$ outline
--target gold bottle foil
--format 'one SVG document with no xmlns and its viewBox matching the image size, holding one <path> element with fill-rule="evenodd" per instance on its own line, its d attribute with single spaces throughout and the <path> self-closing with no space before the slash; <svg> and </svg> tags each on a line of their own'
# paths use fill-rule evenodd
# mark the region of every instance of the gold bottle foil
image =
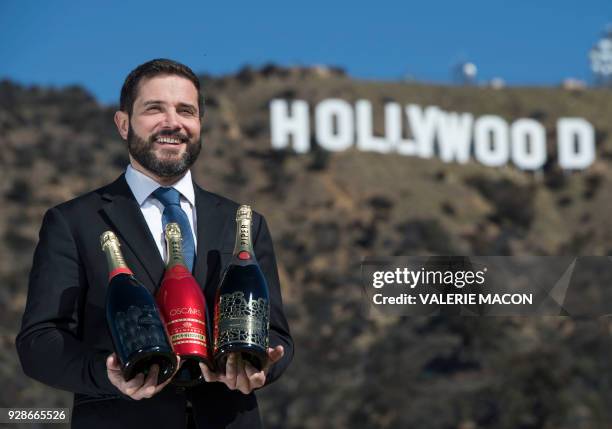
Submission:
<svg viewBox="0 0 612 429">
<path fill-rule="evenodd" d="M 237 211 L 236 215 L 237 231 L 234 252 L 235 255 L 242 251 L 247 251 L 252 258 L 254 254 L 252 246 L 251 234 L 252 210 L 249 205 L 241 205 Z"/>
<path fill-rule="evenodd" d="M 105 231 L 100 237 L 100 241 L 102 249 L 105 253 L 109 269 L 111 272 L 119 268 L 129 269 L 123 257 L 122 253 L 120 249 L 120 245 L 119 241 L 114 232 L 110 231 Z"/>
<path fill-rule="evenodd" d="M 182 249 L 182 236 L 180 228 L 177 223 L 167 223 L 165 230 L 165 234 L 167 249 L 168 258 L 167 267 L 171 267 L 178 264 L 185 265 Z"/>
</svg>

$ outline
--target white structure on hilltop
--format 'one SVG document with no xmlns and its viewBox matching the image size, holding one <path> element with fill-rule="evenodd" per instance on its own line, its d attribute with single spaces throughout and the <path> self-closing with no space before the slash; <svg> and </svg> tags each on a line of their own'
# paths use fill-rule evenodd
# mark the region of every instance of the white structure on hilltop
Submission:
<svg viewBox="0 0 612 429">
<path fill-rule="evenodd" d="M 462 85 L 472 85 L 476 83 L 477 76 L 478 70 L 476 65 L 471 62 L 466 61 L 460 63 L 456 65 L 453 71 L 453 76 L 455 83 Z"/>
<path fill-rule="evenodd" d="M 500 77 L 494 77 L 494 78 L 490 80 L 489 85 L 491 88 L 496 89 L 501 89 L 505 88 L 506 84 L 506 83 L 504 79 Z"/>
<path fill-rule="evenodd" d="M 599 86 L 612 86 L 612 24 L 607 26 L 607 28 L 603 36 L 590 51 L 589 56 L 591 65 L 591 69 L 595 78 L 595 84 Z"/>
</svg>

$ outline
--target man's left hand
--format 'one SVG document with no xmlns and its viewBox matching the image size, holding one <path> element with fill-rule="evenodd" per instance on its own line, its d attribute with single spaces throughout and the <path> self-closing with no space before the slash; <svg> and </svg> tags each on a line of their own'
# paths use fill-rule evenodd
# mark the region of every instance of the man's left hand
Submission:
<svg viewBox="0 0 612 429">
<path fill-rule="evenodd" d="M 206 382 L 223 382 L 231 390 L 238 390 L 244 394 L 248 394 L 255 389 L 262 387 L 265 383 L 266 378 L 270 366 L 282 358 L 284 354 L 284 347 L 279 345 L 274 348 L 268 348 L 268 359 L 266 365 L 261 371 L 257 371 L 248 361 L 243 360 L 240 353 L 230 353 L 227 361 L 225 374 L 213 372 L 203 363 L 199 364 Z"/>
</svg>

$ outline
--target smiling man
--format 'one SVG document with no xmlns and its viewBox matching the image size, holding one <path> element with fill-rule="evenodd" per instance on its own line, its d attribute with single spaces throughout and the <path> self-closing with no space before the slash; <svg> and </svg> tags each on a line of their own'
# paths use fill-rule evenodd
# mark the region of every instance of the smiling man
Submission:
<svg viewBox="0 0 612 429">
<path fill-rule="evenodd" d="M 159 75 L 149 78 L 140 84 L 139 96 L 135 98 L 133 82 L 137 77 L 135 72 L 128 77 L 121 96 L 121 110 L 115 114 L 115 122 L 122 137 L 127 140 L 131 165 L 137 170 L 151 177 L 159 183 L 165 186 L 171 185 L 185 174 L 198 157 L 201 148 L 200 131 L 200 115 L 201 105 L 199 92 L 195 86 L 196 81 L 177 75 Z"/>
<path fill-rule="evenodd" d="M 120 108 L 114 119 L 120 135 L 127 143 L 131 163 L 116 182 L 50 209 L 44 218 L 30 276 L 27 305 L 16 344 L 25 374 L 51 386 L 74 392 L 73 428 L 187 427 L 210 428 L 256 428 L 261 426 L 254 390 L 277 379 L 288 366 L 293 356 L 293 343 L 282 307 L 282 300 L 271 237 L 263 217 L 255 212 L 253 219 L 254 250 L 270 289 L 270 342 L 268 367 L 258 372 L 237 355 L 230 355 L 224 373 L 214 373 L 203 368 L 204 383 L 190 388 L 175 387 L 172 383 L 155 386 L 157 368 L 153 368 L 146 378 L 141 374 L 129 382 L 123 380 L 106 325 L 104 306 L 108 274 L 104 255 L 99 246 L 99 234 L 110 229 L 117 232 L 126 261 L 138 279 L 154 294 L 164 273 L 165 248 L 162 219 L 166 203 L 161 195 L 173 193 L 183 213 L 187 232 L 192 237 L 191 256 L 194 275 L 204 292 L 211 312 L 222 269 L 230 258 L 234 243 L 234 216 L 239 204 L 202 189 L 192 181 L 190 169 L 200 153 L 203 104 L 199 81 L 189 68 L 175 61 L 160 59 L 142 64 L 128 75 L 121 91 Z"/>
</svg>

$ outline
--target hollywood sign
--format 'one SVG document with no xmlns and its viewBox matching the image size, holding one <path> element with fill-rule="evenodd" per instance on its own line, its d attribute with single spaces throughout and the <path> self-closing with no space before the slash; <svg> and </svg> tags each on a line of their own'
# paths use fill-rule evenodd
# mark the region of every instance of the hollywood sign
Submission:
<svg viewBox="0 0 612 429">
<path fill-rule="evenodd" d="M 484 165 L 493 167 L 506 165 L 511 162 L 522 170 L 537 170 L 543 167 L 548 157 L 545 127 L 538 121 L 528 118 L 520 118 L 510 123 L 495 114 L 476 117 L 469 113 L 447 112 L 435 106 L 423 107 L 411 104 L 404 106 L 394 102 L 384 104 L 384 136 L 374 135 L 372 104 L 367 100 L 358 100 L 354 106 L 342 99 L 327 99 L 318 103 L 314 109 L 314 132 L 317 145 L 325 150 L 333 152 L 344 151 L 354 146 L 359 150 L 431 158 L 436 156 L 445 162 L 467 163 L 471 158 Z M 274 149 L 285 149 L 291 147 L 298 153 L 308 153 L 311 148 L 310 110 L 307 101 L 274 99 L 270 104 L 271 143 Z M 583 118 L 566 117 L 558 119 L 556 125 L 557 144 L 556 149 L 558 163 L 563 169 L 580 170 L 588 167 L 595 161 L 595 134 L 593 126 Z"/>
</svg>

